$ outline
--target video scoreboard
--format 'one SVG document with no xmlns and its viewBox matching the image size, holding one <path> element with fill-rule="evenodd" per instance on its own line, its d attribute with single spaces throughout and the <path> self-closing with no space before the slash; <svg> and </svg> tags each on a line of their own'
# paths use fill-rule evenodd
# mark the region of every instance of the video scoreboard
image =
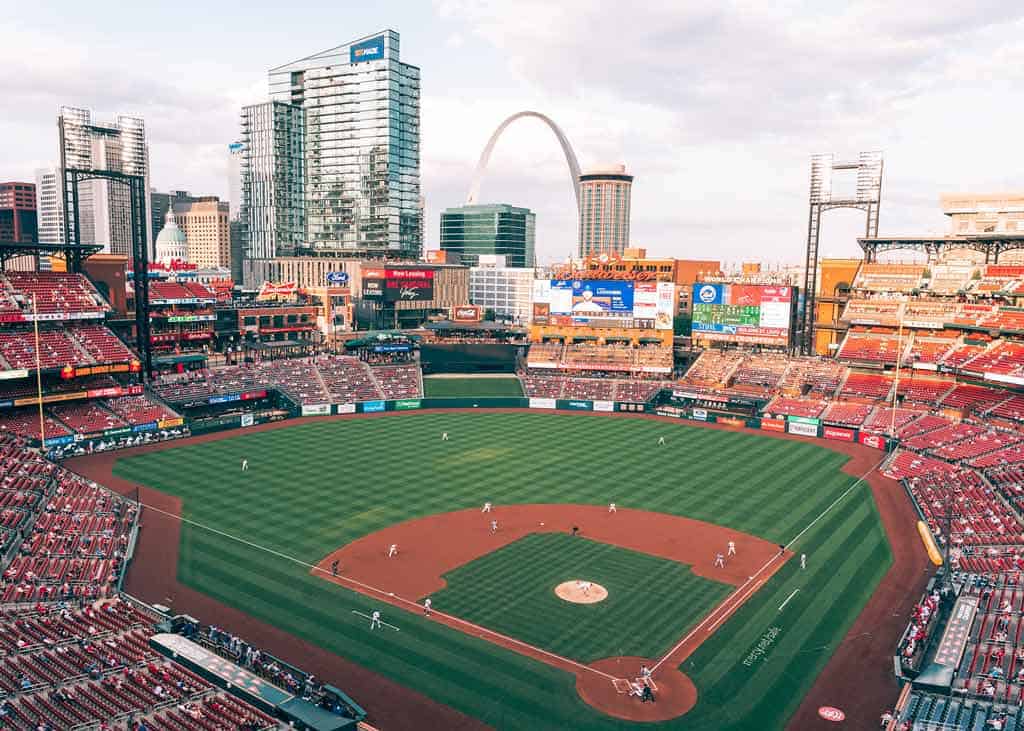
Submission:
<svg viewBox="0 0 1024 731">
<path fill-rule="evenodd" d="M 694 338 L 720 341 L 788 347 L 792 330 L 792 317 L 797 288 L 786 286 L 708 283 L 694 283 L 693 288 L 692 334 Z"/>
</svg>

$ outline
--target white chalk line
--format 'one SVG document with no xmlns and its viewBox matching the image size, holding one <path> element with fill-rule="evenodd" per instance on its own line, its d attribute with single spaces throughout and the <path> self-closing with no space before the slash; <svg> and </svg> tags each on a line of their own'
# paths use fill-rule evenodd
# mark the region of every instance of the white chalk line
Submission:
<svg viewBox="0 0 1024 731">
<path fill-rule="evenodd" d="M 271 548 L 247 540 L 187 518 L 169 512 L 140 501 L 138 504 L 147 509 L 251 547 L 271 554 L 332 578 L 343 584 L 347 583 L 359 587 L 367 592 L 378 594 L 386 598 L 421 610 L 422 606 L 416 602 L 352 578 L 333 574 L 327 570 Z M 453 623 L 461 624 L 510 643 L 582 670 L 588 671 L 613 681 L 616 677 L 598 669 L 561 656 L 517 639 L 475 624 L 459 617 L 432 609 L 430 613 L 445 617 Z"/>
<path fill-rule="evenodd" d="M 789 602 L 800 590 L 799 588 L 796 588 L 779 607 L 778 611 L 782 612 L 782 610 Z"/>
<path fill-rule="evenodd" d="M 714 619 L 761 574 L 774 562 L 781 557 L 781 553 L 772 556 L 751 576 L 710 613 L 703 620 L 672 647 L 651 669 L 652 673 L 657 670 L 663 664 L 688 641 Z M 881 460 L 862 475 L 791 540 L 783 546 L 787 549 L 794 544 L 838 504 L 883 464 L 889 455 L 887 454 Z M 748 591 L 744 592 L 743 599 L 752 592 Z M 725 613 L 725 618 L 729 616 L 733 609 Z M 721 617 L 714 626 L 721 624 Z"/>
</svg>

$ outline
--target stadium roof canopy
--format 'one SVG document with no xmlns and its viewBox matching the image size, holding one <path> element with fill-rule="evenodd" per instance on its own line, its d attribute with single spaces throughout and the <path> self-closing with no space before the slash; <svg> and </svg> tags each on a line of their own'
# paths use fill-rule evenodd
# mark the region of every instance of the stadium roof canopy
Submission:
<svg viewBox="0 0 1024 731">
<path fill-rule="evenodd" d="M 525 333 L 524 329 L 500 323 L 496 321 L 466 322 L 441 321 L 426 324 L 423 328 L 433 331 L 495 331 L 515 333 Z"/>
<path fill-rule="evenodd" d="M 0 243 L 0 270 L 5 269 L 6 262 L 17 257 L 28 256 L 37 256 L 41 254 L 59 255 L 63 258 L 68 252 L 78 252 L 83 260 L 103 250 L 102 245 L 92 244 L 64 244 L 32 242 L 28 243 Z"/>
<path fill-rule="evenodd" d="M 368 347 L 386 342 L 395 341 L 406 341 L 417 342 L 421 339 L 418 335 L 409 334 L 399 330 L 387 330 L 385 331 L 370 331 L 365 334 L 361 338 L 349 340 L 345 342 L 345 348 L 353 348 Z"/>
</svg>

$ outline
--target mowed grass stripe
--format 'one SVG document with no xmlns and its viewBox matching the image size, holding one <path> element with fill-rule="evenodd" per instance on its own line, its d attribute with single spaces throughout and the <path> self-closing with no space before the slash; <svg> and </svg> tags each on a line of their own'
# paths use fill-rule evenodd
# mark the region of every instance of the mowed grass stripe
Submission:
<svg viewBox="0 0 1024 731">
<path fill-rule="evenodd" d="M 789 540 L 850 486 L 855 479 L 839 471 L 846 459 L 820 446 L 649 420 L 524 413 L 501 414 L 474 412 L 316 422 L 120 459 L 116 474 L 181 497 L 189 518 L 311 563 L 347 542 L 403 520 L 493 502 L 501 504 L 542 502 L 620 505 L 701 519 L 778 542 Z M 575 696 L 572 676 L 411 614 L 399 614 L 400 633 L 370 634 L 350 611 L 375 606 L 371 599 L 311 577 L 305 568 L 187 525 L 182 532 L 179 575 L 184 583 L 419 690 L 499 728 L 564 729 L 618 729 L 624 724 L 594 712 Z M 685 668 L 702 690 L 698 705 L 686 716 L 658 727 L 686 729 L 781 728 L 831 650 L 867 599 L 891 559 L 867 487 L 854 492 L 806 535 L 796 550 L 808 553 L 810 565 L 803 573 L 791 561 L 699 650 Z M 594 633 L 569 621 L 557 641 L 585 656 L 604 655 L 610 645 L 670 645 L 688 601 L 713 598 L 702 588 L 655 587 L 666 582 L 659 569 L 649 569 L 643 592 L 624 598 L 623 610 L 643 621 Z M 774 622 L 785 622 L 777 651 L 800 662 L 766 662 L 741 675 L 742 658 Z M 500 622 L 501 609 L 491 597 L 505 595 L 510 588 L 486 572 L 473 577 L 484 588 L 459 599 Z M 605 562 L 610 584 L 631 578 L 607 553 L 593 559 L 572 549 L 564 558 Z M 779 619 L 776 607 L 796 588 L 802 588 Z M 543 568 L 550 558 L 540 551 L 525 565 Z M 527 629 L 535 622 L 527 610 L 518 621 Z M 242 458 L 251 460 L 248 473 L 238 469 Z M 501 571 L 519 569 L 511 560 Z"/>
</svg>

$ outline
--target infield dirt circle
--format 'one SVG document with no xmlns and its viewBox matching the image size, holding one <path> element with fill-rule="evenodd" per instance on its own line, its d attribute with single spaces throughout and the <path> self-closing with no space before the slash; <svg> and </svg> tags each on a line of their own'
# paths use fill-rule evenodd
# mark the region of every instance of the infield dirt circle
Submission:
<svg viewBox="0 0 1024 731">
<path fill-rule="evenodd" d="M 554 592 L 561 600 L 579 604 L 592 604 L 605 600 L 609 594 L 606 588 L 596 583 L 576 579 L 564 582 L 555 587 Z"/>
</svg>

